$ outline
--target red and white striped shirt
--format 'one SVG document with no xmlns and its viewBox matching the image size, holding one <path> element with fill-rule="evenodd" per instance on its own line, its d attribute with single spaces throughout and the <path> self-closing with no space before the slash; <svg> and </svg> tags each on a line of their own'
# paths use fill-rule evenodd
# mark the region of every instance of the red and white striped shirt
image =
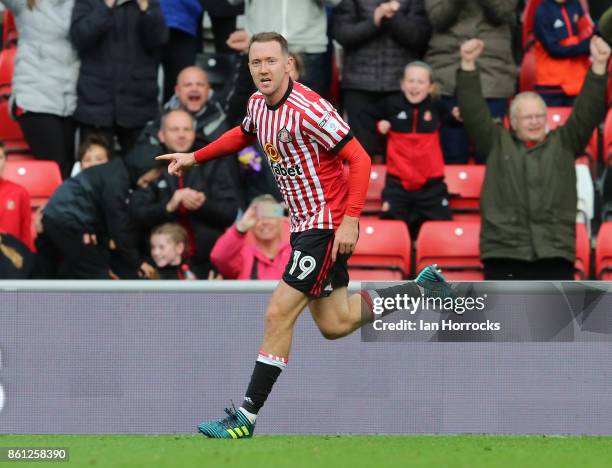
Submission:
<svg viewBox="0 0 612 468">
<path fill-rule="evenodd" d="M 348 183 L 344 174 L 342 159 L 336 154 L 352 136 L 349 127 L 330 103 L 302 84 L 290 81 L 288 90 L 279 103 L 268 107 L 261 92 L 254 93 L 248 101 L 247 112 L 241 126 L 244 133 L 256 135 L 263 149 L 290 212 L 292 232 L 300 232 L 309 229 L 333 229 L 338 227 L 342 220 L 346 207 Z"/>
</svg>

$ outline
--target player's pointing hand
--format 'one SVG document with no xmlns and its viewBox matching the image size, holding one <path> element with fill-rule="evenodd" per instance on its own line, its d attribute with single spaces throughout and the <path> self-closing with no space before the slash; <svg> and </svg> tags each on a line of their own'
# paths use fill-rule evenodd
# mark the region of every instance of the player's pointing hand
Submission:
<svg viewBox="0 0 612 468">
<path fill-rule="evenodd" d="M 173 153 L 171 154 L 166 154 L 158 156 L 154 159 L 169 161 L 168 170 L 169 175 L 181 176 L 183 173 L 185 168 L 189 168 L 197 163 L 195 158 L 194 153 Z"/>
</svg>

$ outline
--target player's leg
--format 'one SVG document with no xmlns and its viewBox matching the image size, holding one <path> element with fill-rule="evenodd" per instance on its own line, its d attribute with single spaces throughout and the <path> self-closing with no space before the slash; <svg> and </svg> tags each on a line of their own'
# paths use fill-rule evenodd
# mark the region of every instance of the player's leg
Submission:
<svg viewBox="0 0 612 468">
<path fill-rule="evenodd" d="M 293 328 L 298 317 L 309 301 L 308 296 L 285 283 L 281 281 L 273 293 L 267 307 L 265 318 L 265 330 L 264 337 L 242 405 L 238 410 L 226 408 L 227 418 L 204 422 L 198 426 L 198 430 L 204 435 L 214 438 L 236 438 L 251 437 L 254 431 L 254 425 L 258 412 L 262 408 L 278 377 L 287 364 L 293 333 Z"/>
<path fill-rule="evenodd" d="M 346 287 L 340 287 L 333 290 L 329 296 L 316 299 L 310 302 L 309 307 L 312 316 L 322 334 L 325 338 L 330 340 L 340 338 L 349 334 L 366 323 L 371 322 L 372 312 L 367 303 L 360 294 L 355 294 L 349 295 Z"/>
<path fill-rule="evenodd" d="M 378 317 L 387 315 L 397 310 L 387 309 L 377 316 L 374 312 L 374 301 L 378 298 L 383 299 L 399 295 L 411 297 L 450 297 L 454 293 L 441 274 L 434 265 L 424 268 L 414 281 L 409 281 L 386 288 L 363 290 L 358 293 L 349 295 L 346 288 L 349 279 L 346 261 L 348 257 L 340 256 L 331 272 L 331 280 L 332 292 L 326 297 L 322 297 L 312 300 L 309 305 L 312 316 L 324 337 L 328 339 L 336 339 L 347 335 L 363 325 L 371 322 Z"/>
</svg>

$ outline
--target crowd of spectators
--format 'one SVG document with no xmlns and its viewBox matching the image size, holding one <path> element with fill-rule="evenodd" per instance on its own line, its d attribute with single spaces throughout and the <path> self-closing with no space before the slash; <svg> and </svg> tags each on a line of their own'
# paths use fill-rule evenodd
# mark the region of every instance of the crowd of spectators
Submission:
<svg viewBox="0 0 612 468">
<path fill-rule="evenodd" d="M 32 213 L 27 190 L 1 177 L 8 152 L 0 145 L 0 246 L 22 260 L 13 270 L 0 268 L 3 277 L 198 279 L 214 278 L 278 279 L 291 250 L 283 236 L 282 201 L 260 147 L 250 147 L 236 155 L 204 164 L 180 177 L 170 176 L 153 158 L 161 153 L 193 151 L 211 142 L 242 120 L 248 98 L 254 90 L 246 54 L 251 35 L 268 29 L 286 36 L 295 66 L 290 75 L 328 99 L 345 113 L 349 125 L 374 161 L 387 166 L 380 217 L 404 220 L 415 240 L 424 221 L 453 219 L 443 172 L 446 164 L 487 164 L 482 197 L 481 251 L 487 279 L 571 279 L 576 200 L 574 159 L 581 154 L 607 110 L 605 91 L 610 47 L 600 38 L 593 39 L 603 7 L 578 0 L 543 0 L 534 15 L 535 92 L 516 95 L 518 78 L 517 21 L 526 4 L 518 0 L 287 0 L 276 2 L 257 0 L 0 0 L 15 18 L 18 38 L 9 106 L 35 159 L 57 161 L 64 181 L 45 206 Z M 211 32 L 216 55 L 234 65 L 220 83 L 213 84 L 198 55 Z M 576 106 L 565 127 L 546 135 L 546 106 Z M 211 31 L 202 31 L 204 14 L 210 18 Z"/>
</svg>

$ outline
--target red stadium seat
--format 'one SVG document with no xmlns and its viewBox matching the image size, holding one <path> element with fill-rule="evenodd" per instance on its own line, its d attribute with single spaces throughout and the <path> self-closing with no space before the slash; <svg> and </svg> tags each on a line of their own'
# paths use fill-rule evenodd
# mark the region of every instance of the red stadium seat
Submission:
<svg viewBox="0 0 612 468">
<path fill-rule="evenodd" d="M 8 9 L 3 12 L 2 27 L 3 32 L 2 35 L 2 48 L 4 49 L 13 46 L 17 43 L 18 33 L 15 25 L 14 18 L 12 14 Z"/>
<path fill-rule="evenodd" d="M 447 165 L 445 168 L 445 183 L 447 184 L 450 197 L 450 206 L 453 211 L 454 219 L 459 220 L 459 219 L 469 217 L 470 219 L 479 218 L 480 193 L 484 178 L 485 172 L 485 165 Z"/>
<path fill-rule="evenodd" d="M 596 246 L 596 259 L 595 270 L 596 278 L 600 280 L 612 281 L 612 222 L 610 221 L 602 224 L 598 234 Z"/>
<path fill-rule="evenodd" d="M 11 94 L 11 85 L 13 73 L 13 68 L 16 50 L 14 47 L 0 51 L 0 140 L 4 141 L 8 153 L 15 152 L 19 152 L 28 150 L 28 146 L 18 123 L 12 119 L 9 113 L 9 98 Z"/>
<path fill-rule="evenodd" d="M 555 129 L 560 126 L 564 125 L 569 117 L 572 111 L 572 107 L 548 107 L 547 112 L 547 128 L 551 131 Z"/>
<path fill-rule="evenodd" d="M 359 238 L 356 248 L 348 263 L 352 278 L 353 268 L 357 271 L 354 279 L 368 280 L 408 278 L 410 271 L 411 239 L 406 225 L 403 221 L 391 220 L 382 220 L 371 218 L 363 218 L 360 223 Z M 367 275 L 367 270 L 371 271 L 372 275 Z"/>
<path fill-rule="evenodd" d="M 587 280 L 590 275 L 590 256 L 591 250 L 590 241 L 585 224 L 581 223 L 576 223 L 576 256 L 574 268 L 575 271 L 574 276 L 575 280 Z"/>
<path fill-rule="evenodd" d="M 543 0 L 527 0 L 525 8 L 523 12 L 522 19 L 522 44 L 523 50 L 527 50 L 534 40 L 534 22 L 536 10 Z"/>
<path fill-rule="evenodd" d="M 401 271 L 397 270 L 379 269 L 366 269 L 349 267 L 350 277 L 351 280 L 360 281 L 368 281 L 372 282 L 379 281 L 400 281 L 404 279 L 404 276 Z"/>
<path fill-rule="evenodd" d="M 612 162 L 612 109 L 610 109 L 605 120 L 604 126 L 603 147 L 603 160 L 608 164 Z"/>
<path fill-rule="evenodd" d="M 520 66 L 519 75 L 519 91 L 522 92 L 529 91 L 533 91 L 535 86 L 536 76 L 536 63 L 535 52 L 533 48 L 528 49 L 524 55 Z"/>
<path fill-rule="evenodd" d="M 4 175 L 5 178 L 23 186 L 28 190 L 31 198 L 33 207 L 37 207 L 45 203 L 51 196 L 55 190 L 62 182 L 60 169 L 58 165 L 55 161 L 34 160 L 26 160 L 14 161 L 11 159 L 7 160 Z"/>
<path fill-rule="evenodd" d="M 451 280 L 483 280 L 483 266 L 480 260 L 479 244 L 480 222 L 442 221 L 428 221 L 422 225 L 416 244 L 416 272 L 430 264 L 435 263 L 441 268 L 445 276 Z"/>
</svg>

